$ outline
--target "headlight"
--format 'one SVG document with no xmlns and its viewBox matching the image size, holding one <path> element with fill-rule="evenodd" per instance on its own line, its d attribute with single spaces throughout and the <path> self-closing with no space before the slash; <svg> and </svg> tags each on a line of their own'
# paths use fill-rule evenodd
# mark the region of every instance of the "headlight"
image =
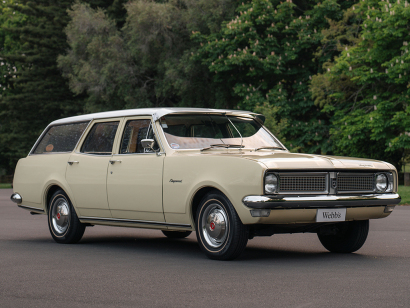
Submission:
<svg viewBox="0 0 410 308">
<path fill-rule="evenodd" d="M 270 174 L 272 173 L 265 175 L 265 186 L 264 186 L 266 195 L 267 194 L 270 194 L 277 193 L 278 189 L 278 182 L 279 184 L 278 177 L 274 174 Z"/>
<path fill-rule="evenodd" d="M 388 184 L 388 180 L 386 175 L 384 174 L 378 174 L 376 177 L 376 191 L 381 192 L 385 192 L 387 188 Z"/>
</svg>

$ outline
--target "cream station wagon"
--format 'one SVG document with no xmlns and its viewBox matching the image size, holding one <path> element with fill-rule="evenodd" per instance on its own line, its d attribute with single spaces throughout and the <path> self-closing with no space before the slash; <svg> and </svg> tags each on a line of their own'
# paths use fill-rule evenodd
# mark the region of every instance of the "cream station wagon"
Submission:
<svg viewBox="0 0 410 308">
<path fill-rule="evenodd" d="M 264 116 L 244 111 L 183 108 L 156 108 L 115 111 L 71 117 L 52 122 L 41 135 L 27 157 L 20 159 L 16 168 L 11 199 L 20 207 L 34 214 L 46 214 L 51 235 L 57 243 L 76 243 L 81 239 L 87 226 L 102 225 L 159 229 L 169 238 L 184 238 L 194 231 L 202 251 L 210 258 L 224 260 L 234 259 L 242 253 L 249 239 L 258 236 L 270 236 L 274 234 L 308 232 L 317 233 L 320 241 L 328 251 L 348 253 L 360 249 L 367 238 L 370 219 L 388 217 L 400 200 L 397 190 L 397 171 L 392 164 L 374 160 L 292 153 L 264 127 Z"/>
</svg>

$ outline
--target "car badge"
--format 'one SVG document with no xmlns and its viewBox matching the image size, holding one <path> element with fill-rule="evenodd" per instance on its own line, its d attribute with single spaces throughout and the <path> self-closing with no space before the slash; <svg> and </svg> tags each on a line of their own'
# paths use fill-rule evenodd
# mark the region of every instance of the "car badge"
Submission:
<svg viewBox="0 0 410 308">
<path fill-rule="evenodd" d="M 337 185 L 337 179 L 336 178 L 332 178 L 331 181 L 331 185 L 333 189 L 336 189 Z"/>
<path fill-rule="evenodd" d="M 176 180 L 170 179 L 170 181 L 168 182 L 173 183 L 182 183 L 182 180 Z"/>
</svg>

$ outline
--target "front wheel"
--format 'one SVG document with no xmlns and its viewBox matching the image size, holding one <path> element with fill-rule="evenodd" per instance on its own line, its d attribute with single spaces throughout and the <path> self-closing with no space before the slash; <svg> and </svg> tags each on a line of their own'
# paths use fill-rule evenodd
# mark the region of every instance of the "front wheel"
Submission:
<svg viewBox="0 0 410 308">
<path fill-rule="evenodd" d="M 236 258 L 242 253 L 246 246 L 248 240 L 249 232 L 247 227 L 243 225 L 235 210 L 229 200 L 221 193 L 215 191 L 207 194 L 202 200 L 197 211 L 196 218 L 196 233 L 198 242 L 202 251 L 211 259 L 224 260 L 231 260 Z"/>
<path fill-rule="evenodd" d="M 360 249 L 366 241 L 369 229 L 369 220 L 362 221 L 353 221 L 340 223 L 335 225 L 332 234 L 324 234 L 318 233 L 318 237 L 320 241 L 325 248 L 331 252 L 340 253 L 351 253 L 356 251 Z"/>
<path fill-rule="evenodd" d="M 85 225 L 80 222 L 72 205 L 68 197 L 64 191 L 58 189 L 53 195 L 50 202 L 48 214 L 48 223 L 50 232 L 54 240 L 59 243 L 66 243 L 66 244 L 78 242 L 82 237 L 84 233 L 85 229 Z"/>
</svg>

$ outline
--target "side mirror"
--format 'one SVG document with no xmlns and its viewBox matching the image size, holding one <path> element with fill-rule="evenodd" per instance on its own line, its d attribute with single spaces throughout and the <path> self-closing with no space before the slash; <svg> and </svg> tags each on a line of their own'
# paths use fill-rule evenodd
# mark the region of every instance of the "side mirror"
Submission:
<svg viewBox="0 0 410 308">
<path fill-rule="evenodd" d="M 147 150 L 153 150 L 154 152 L 153 146 L 154 148 L 155 141 L 152 139 L 142 139 L 141 142 L 142 147 Z"/>
</svg>

